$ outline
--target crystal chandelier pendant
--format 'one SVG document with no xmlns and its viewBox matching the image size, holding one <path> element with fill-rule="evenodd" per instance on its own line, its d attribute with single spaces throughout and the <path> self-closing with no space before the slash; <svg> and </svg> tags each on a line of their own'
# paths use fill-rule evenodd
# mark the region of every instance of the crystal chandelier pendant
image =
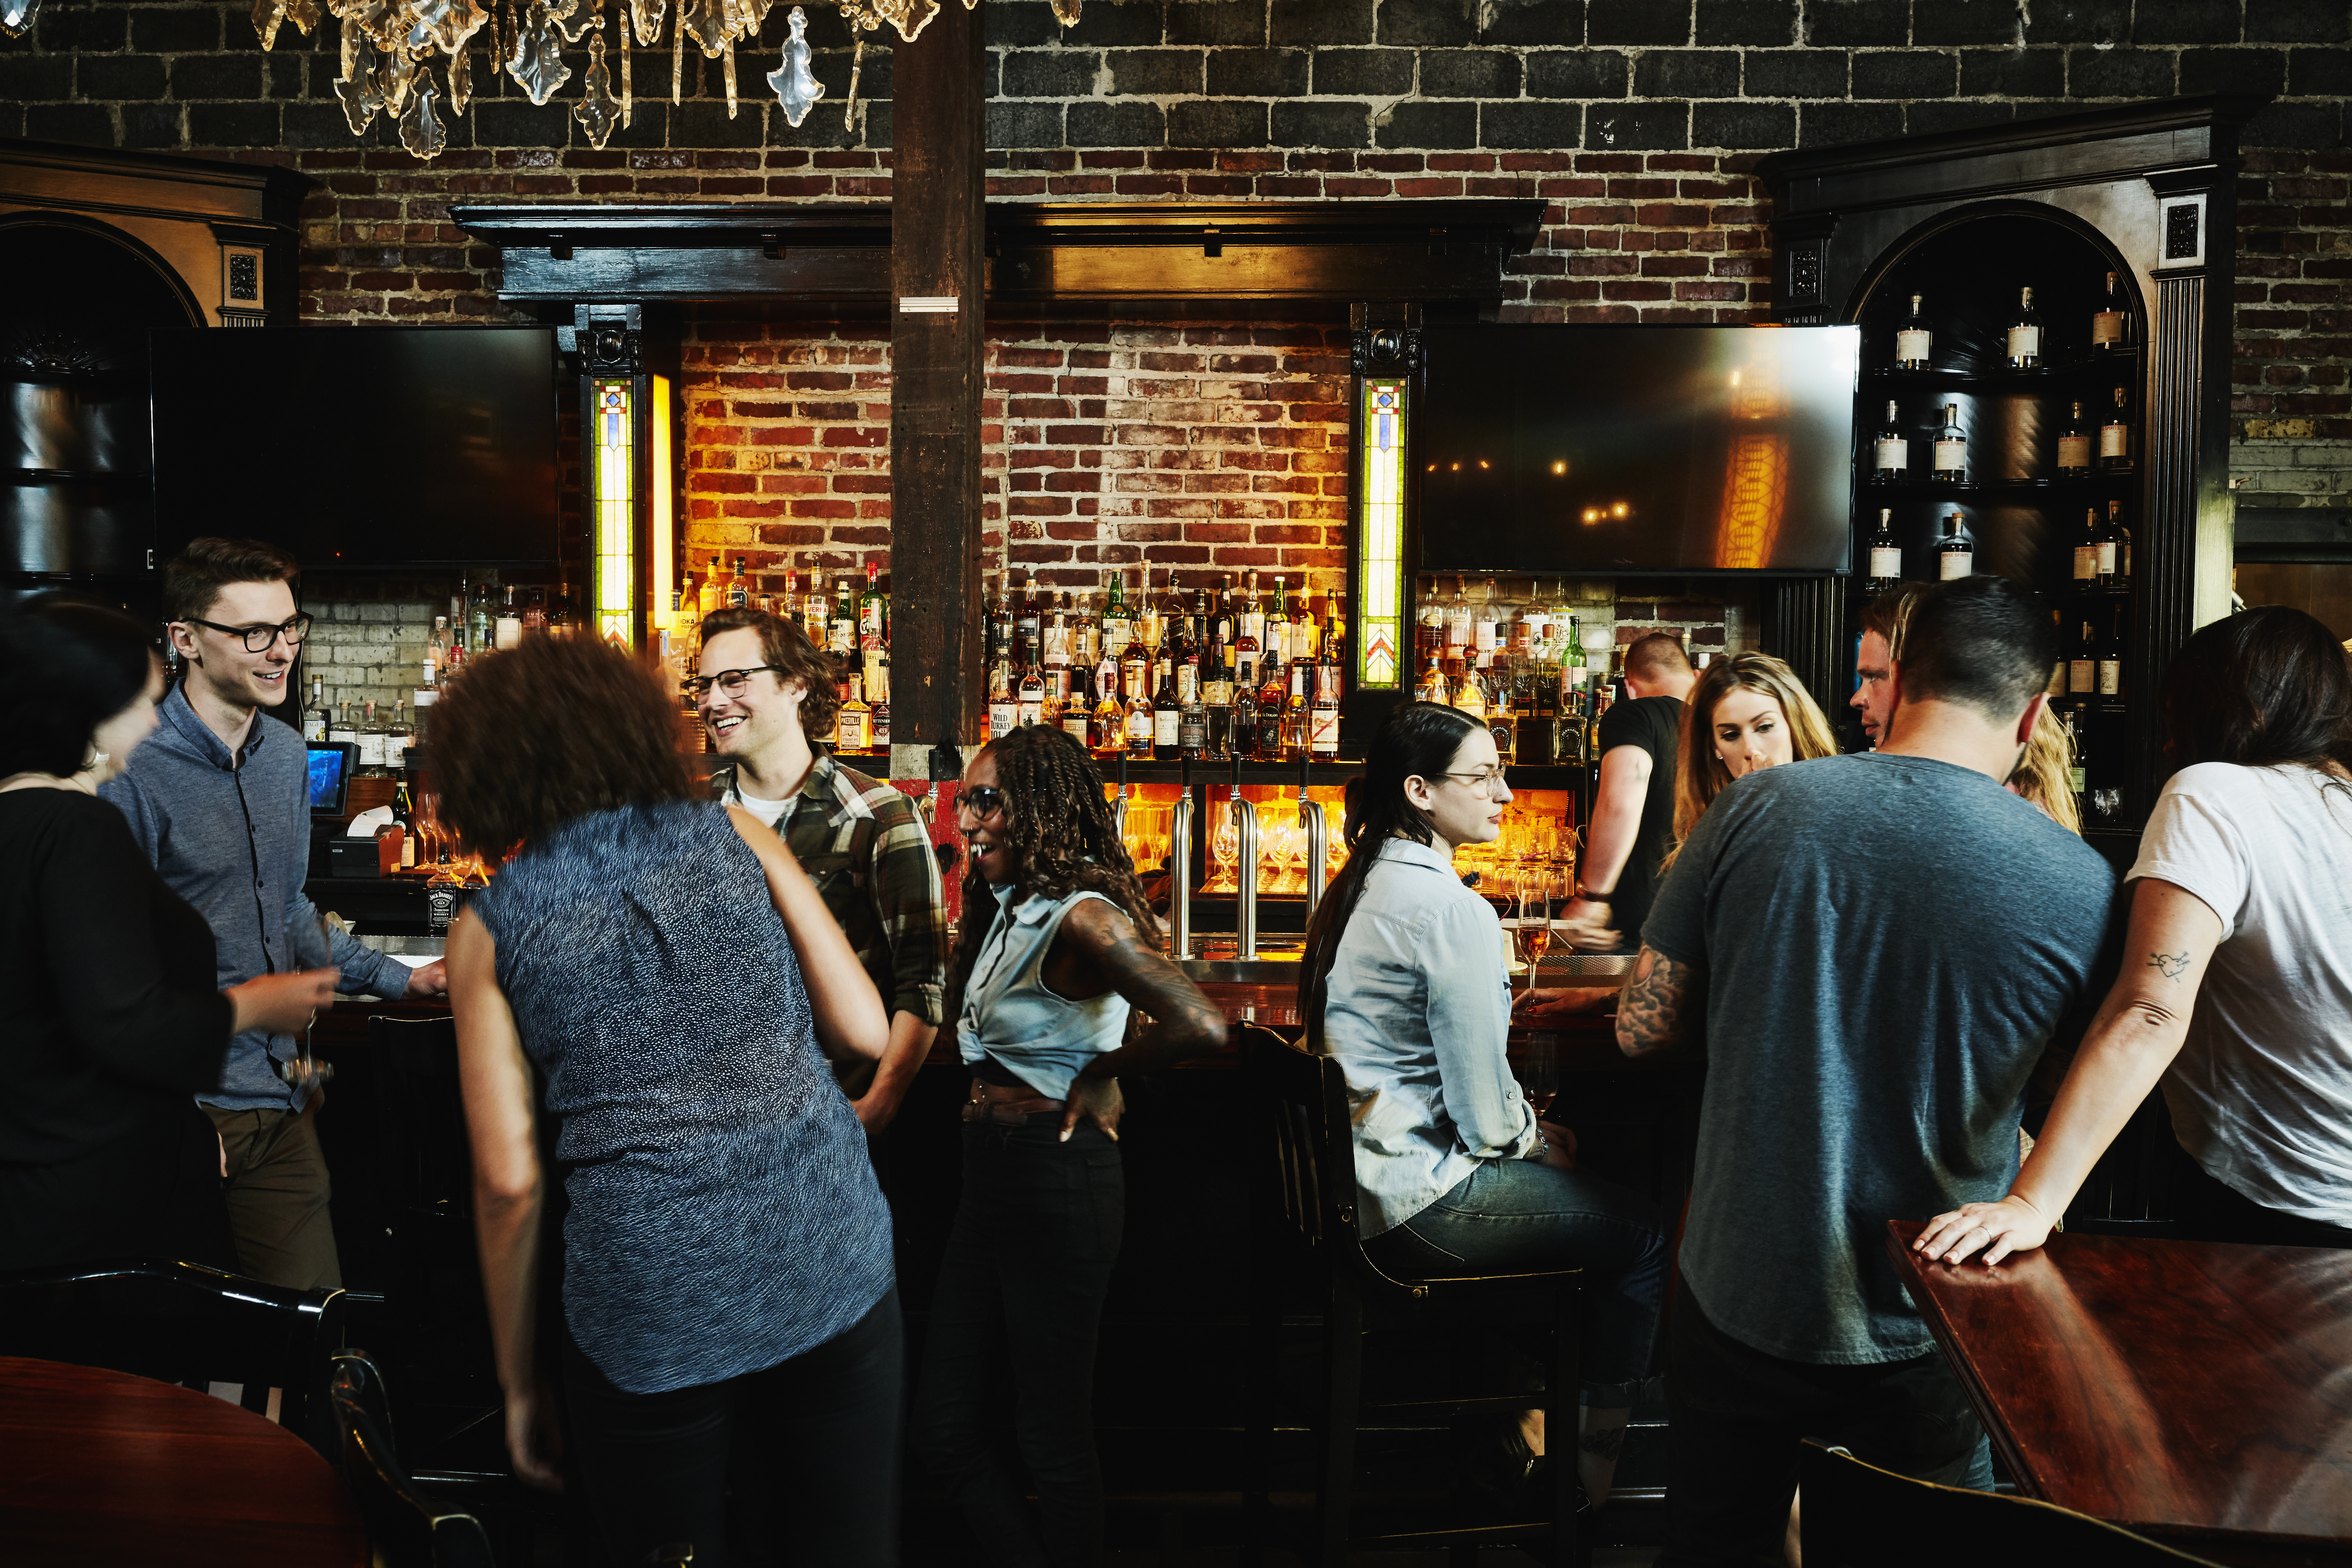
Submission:
<svg viewBox="0 0 2352 1568">
<path fill-rule="evenodd" d="M 421 64 L 415 68 L 415 79 L 409 94 L 408 109 L 400 120 L 400 135 L 403 146 L 415 157 L 429 161 L 446 149 L 446 133 L 435 107 L 439 97 L 427 69 Z"/>
<path fill-rule="evenodd" d="M 589 38 L 590 64 L 584 79 L 583 100 L 572 110 L 572 118 L 581 124 L 593 147 L 601 153 L 621 116 L 620 101 L 611 93 L 610 74 L 605 63 L 605 44 L 601 26 Z"/>
<path fill-rule="evenodd" d="M 889 22 L 905 42 L 913 42 L 940 10 L 940 0 L 872 0 L 873 8 L 881 19 Z"/>
<path fill-rule="evenodd" d="M 461 41 L 451 53 L 448 69 L 449 101 L 452 113 L 461 115 L 467 111 L 472 95 L 470 74 L 471 51 L 467 43 Z"/>
<path fill-rule="evenodd" d="M 11 38 L 21 37 L 31 29 L 38 12 L 40 0 L 0 0 L 0 31 Z"/>
<path fill-rule="evenodd" d="M 355 18 L 346 18 L 342 25 L 341 50 L 343 73 L 333 88 L 341 104 L 353 136 L 363 134 L 377 113 L 384 108 L 384 98 L 379 82 L 380 57 L 361 24 Z"/>
<path fill-rule="evenodd" d="M 788 15 L 789 33 L 783 44 L 780 66 L 765 79 L 774 90 L 788 123 L 797 129 L 826 90 L 811 70 L 812 53 L 805 37 L 806 18 L 803 10 L 796 5 Z M 682 26 L 686 12 L 681 10 Z"/>
<path fill-rule="evenodd" d="M 531 0 L 520 17 L 513 53 L 506 63 L 510 75 L 536 105 L 543 106 L 572 74 L 562 58 L 558 29 L 546 0 Z"/>
<path fill-rule="evenodd" d="M 1051 8 L 1058 23 L 1065 28 L 1077 25 L 1081 17 L 1082 0 L 1050 0 Z"/>
</svg>

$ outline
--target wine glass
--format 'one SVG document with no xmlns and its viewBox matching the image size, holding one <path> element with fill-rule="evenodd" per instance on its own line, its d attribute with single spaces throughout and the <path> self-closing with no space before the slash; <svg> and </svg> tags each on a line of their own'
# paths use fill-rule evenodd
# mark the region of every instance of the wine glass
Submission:
<svg viewBox="0 0 2352 1568">
<path fill-rule="evenodd" d="M 1219 822 L 1210 842 L 1213 863 L 1205 892 L 1211 889 L 1238 891 L 1239 880 L 1237 865 L 1239 844 L 1237 815 L 1229 803 L 1219 808 Z"/>
</svg>

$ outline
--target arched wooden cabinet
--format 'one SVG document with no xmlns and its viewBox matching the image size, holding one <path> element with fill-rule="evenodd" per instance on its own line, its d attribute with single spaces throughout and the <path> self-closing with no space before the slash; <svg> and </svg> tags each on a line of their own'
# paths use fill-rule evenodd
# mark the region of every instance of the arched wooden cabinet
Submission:
<svg viewBox="0 0 2352 1568">
<path fill-rule="evenodd" d="M 1759 165 L 1773 200 L 1775 319 L 1787 325 L 1859 323 L 1864 330 L 1857 407 L 1853 575 L 1782 584 L 1773 607 L 1777 637 L 1815 690 L 1850 691 L 1857 620 L 1870 578 L 1869 542 L 1885 511 L 1908 578 L 1937 576 L 1937 542 L 1955 516 L 1980 570 L 1998 571 L 2044 592 L 2059 614 L 2074 689 L 2062 698 L 2082 726 L 2093 788 L 2107 790 L 2085 826 L 2115 858 L 2127 854 L 2158 789 L 2161 723 L 2153 697 L 2158 677 L 2192 629 L 2227 612 L 2231 552 L 2227 419 L 2237 131 L 2260 100 L 2206 96 L 1945 134 L 1776 154 Z M 2074 575 L 2090 518 L 2129 532 L 2127 581 Z M 1906 444 L 1908 467 L 1890 481 L 1878 466 L 1881 431 Z M 2034 363 L 2015 366 L 2010 328 L 2037 326 Z M 1937 442 L 1958 436 L 1960 478 L 1936 469 Z M 1897 333 L 1923 325 L 1933 336 L 1925 362 Z M 2091 690 L 2072 661 L 2089 656 Z"/>
</svg>

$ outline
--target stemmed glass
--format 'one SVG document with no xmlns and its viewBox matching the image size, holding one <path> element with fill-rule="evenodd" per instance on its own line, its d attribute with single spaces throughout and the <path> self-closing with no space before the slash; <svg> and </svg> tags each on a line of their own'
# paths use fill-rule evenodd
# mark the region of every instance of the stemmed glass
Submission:
<svg viewBox="0 0 2352 1568">
<path fill-rule="evenodd" d="M 1528 971 L 1522 996 L 1534 991 L 1541 960 L 1550 945 L 1552 931 L 1548 911 L 1549 880 L 1538 868 L 1527 868 L 1517 877 L 1517 919 L 1516 928 L 1518 946 Z"/>
<path fill-rule="evenodd" d="M 1211 849 L 1214 862 L 1205 891 L 1231 889 L 1238 893 L 1240 884 L 1236 865 L 1239 848 L 1238 823 L 1237 815 L 1229 803 L 1219 810 L 1219 822 L 1212 838 Z"/>
</svg>

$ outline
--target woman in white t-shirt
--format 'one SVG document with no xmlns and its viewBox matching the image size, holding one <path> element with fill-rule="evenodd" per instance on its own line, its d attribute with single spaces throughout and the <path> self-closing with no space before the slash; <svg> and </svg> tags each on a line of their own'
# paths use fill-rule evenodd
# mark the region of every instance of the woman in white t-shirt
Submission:
<svg viewBox="0 0 2352 1568">
<path fill-rule="evenodd" d="M 2035 1148 L 2003 1201 L 1937 1216 L 1915 1247 L 1954 1262 L 1982 1249 L 1987 1262 L 2041 1245 L 2097 1159 L 2160 1076 L 2179 1141 L 2199 1168 L 2180 1207 L 2181 1233 L 2196 1239 L 2352 1247 L 2352 662 L 2322 623 L 2302 611 L 2273 605 L 2240 613 L 2195 635 L 2165 675 L 2161 691 L 2170 756 L 2182 766 L 2165 786 L 2141 841 L 2122 970 L 2068 1075 Z"/>
</svg>

